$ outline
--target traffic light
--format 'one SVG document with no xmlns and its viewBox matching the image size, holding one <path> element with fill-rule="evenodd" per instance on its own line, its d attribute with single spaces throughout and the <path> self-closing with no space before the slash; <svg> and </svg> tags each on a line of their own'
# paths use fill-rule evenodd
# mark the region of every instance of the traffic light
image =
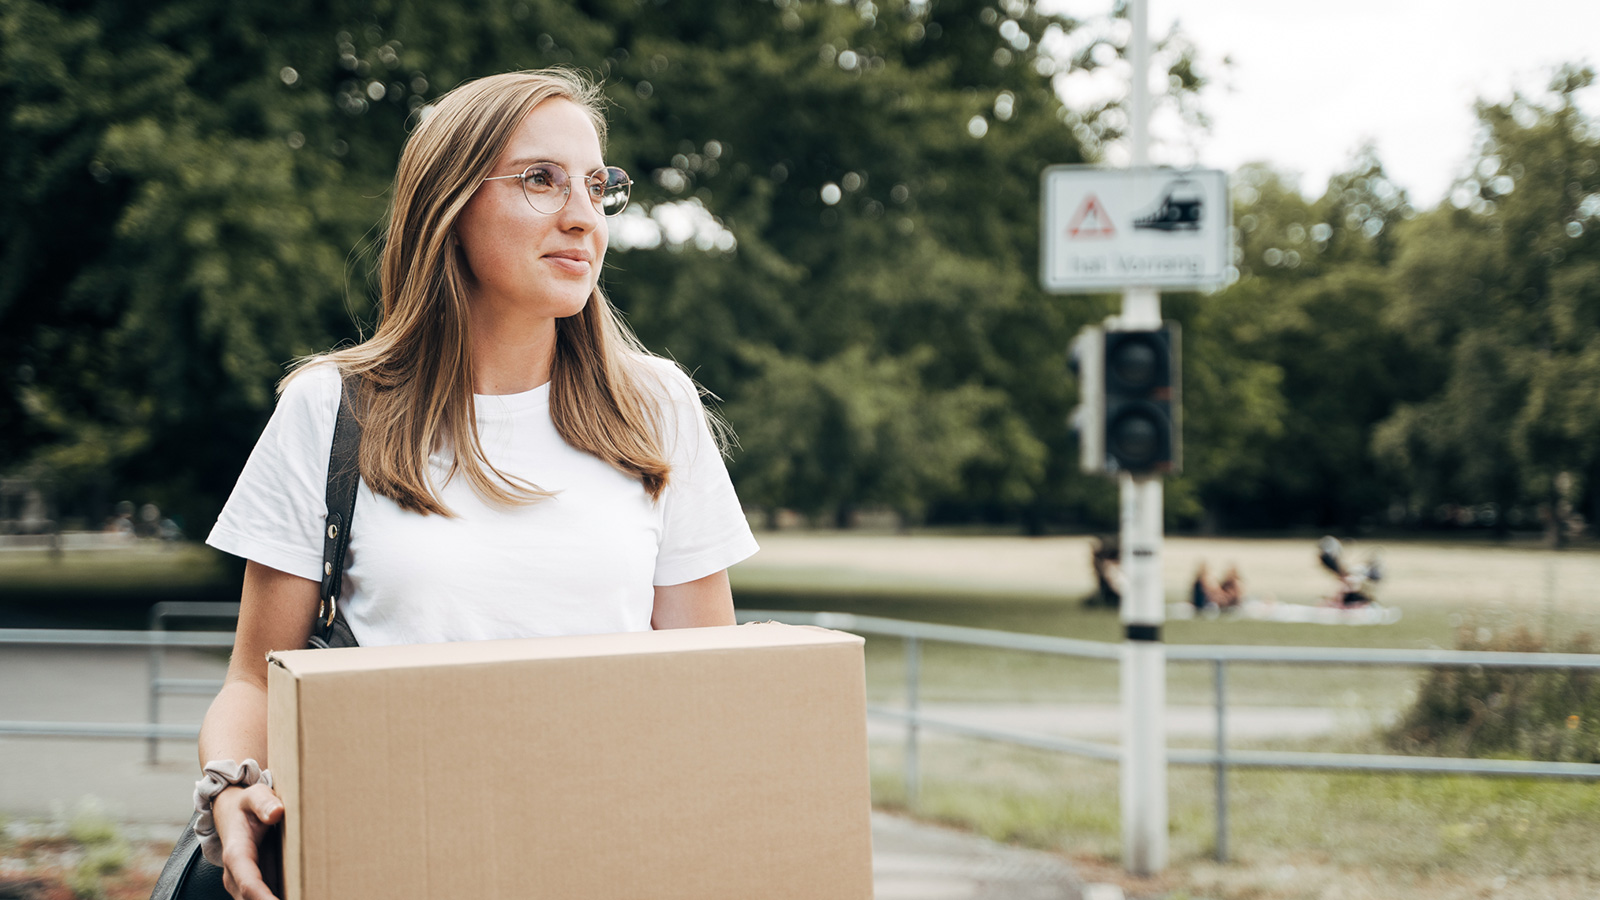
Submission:
<svg viewBox="0 0 1600 900">
<path fill-rule="evenodd" d="M 1074 342 L 1072 364 L 1080 380 L 1081 403 L 1073 418 L 1080 437 L 1080 464 L 1085 472 L 1150 474 L 1178 472 L 1181 465 L 1180 332 L 1174 323 L 1155 329 L 1085 328 Z"/>
</svg>

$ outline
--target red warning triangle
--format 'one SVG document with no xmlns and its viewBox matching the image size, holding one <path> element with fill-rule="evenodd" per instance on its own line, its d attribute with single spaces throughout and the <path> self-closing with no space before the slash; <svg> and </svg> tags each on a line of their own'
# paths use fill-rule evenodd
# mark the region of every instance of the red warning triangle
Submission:
<svg viewBox="0 0 1600 900">
<path fill-rule="evenodd" d="M 1114 236 L 1115 231 L 1108 212 L 1094 194 L 1088 194 L 1083 204 L 1070 220 L 1067 231 L 1070 238 L 1106 238 Z"/>
</svg>

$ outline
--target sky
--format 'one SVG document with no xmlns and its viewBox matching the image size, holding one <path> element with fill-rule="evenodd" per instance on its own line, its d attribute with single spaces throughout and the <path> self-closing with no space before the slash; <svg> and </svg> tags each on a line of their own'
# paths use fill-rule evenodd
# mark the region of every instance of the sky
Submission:
<svg viewBox="0 0 1600 900">
<path fill-rule="evenodd" d="M 1175 21 L 1198 48 L 1203 69 L 1215 79 L 1200 95 L 1200 107 L 1212 120 L 1208 132 L 1196 132 L 1168 108 L 1152 123 L 1155 162 L 1233 170 L 1247 162 L 1265 161 L 1301 176 L 1300 189 L 1310 196 L 1320 195 L 1330 175 L 1345 169 L 1363 143 L 1372 142 L 1390 177 L 1407 191 L 1414 206 L 1425 209 L 1438 203 L 1468 167 L 1479 131 L 1472 107 L 1476 99 L 1507 100 L 1516 88 L 1525 94 L 1543 92 L 1555 67 L 1566 61 L 1600 66 L 1600 0 L 1148 0 L 1152 36 L 1164 36 Z M 1127 69 L 1064 81 L 1068 104 L 1126 90 Z M 1045 5 L 1085 18 L 1105 15 L 1112 0 L 1056 0 Z M 1580 93 L 1580 106 L 1600 117 L 1600 84 Z"/>
</svg>

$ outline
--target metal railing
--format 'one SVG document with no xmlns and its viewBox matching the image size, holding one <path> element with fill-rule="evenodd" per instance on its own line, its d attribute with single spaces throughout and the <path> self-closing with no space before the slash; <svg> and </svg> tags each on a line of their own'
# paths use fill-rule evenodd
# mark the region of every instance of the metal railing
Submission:
<svg viewBox="0 0 1600 900">
<path fill-rule="evenodd" d="M 146 722 L 85 722 L 0 720 L 0 735 L 86 738 L 143 739 L 148 742 L 148 761 L 155 762 L 160 739 L 196 739 L 199 733 L 198 724 L 161 724 L 159 698 L 166 693 L 214 694 L 223 683 L 216 679 L 164 679 L 165 650 L 173 648 L 232 649 L 234 638 L 233 631 L 175 632 L 166 630 L 166 620 L 183 616 L 226 618 L 236 616 L 238 603 L 162 602 L 151 608 L 151 630 L 45 629 L 0 629 L 0 646 L 61 646 L 148 649 L 148 706 Z"/>
<path fill-rule="evenodd" d="M 184 679 L 164 677 L 165 645 L 150 647 L 148 667 L 148 705 L 147 720 L 151 733 L 147 738 L 147 762 L 153 764 L 158 761 L 160 738 L 160 699 L 165 694 L 213 696 L 222 688 L 223 681 L 219 679 Z M 167 633 L 167 624 L 171 619 L 182 618 L 238 619 L 240 606 L 239 602 L 164 601 L 152 605 L 149 615 L 149 630 L 153 633 Z M 194 736 L 198 738 L 198 726 L 193 726 Z"/>
<path fill-rule="evenodd" d="M 1235 750 L 1227 747 L 1227 663 L 1261 664 L 1600 670 L 1600 655 L 1593 654 L 1210 645 L 1167 645 L 1168 661 L 1212 664 L 1214 684 L 1215 740 L 1211 750 L 1172 748 L 1167 751 L 1168 764 L 1213 766 L 1216 780 L 1216 856 L 1227 859 L 1228 829 L 1228 768 L 1273 768 L 1587 779 L 1600 779 L 1600 765 L 1522 760 L 1445 758 L 1392 755 Z M 772 620 L 903 639 L 905 651 L 906 707 L 868 706 L 868 716 L 905 724 L 905 795 L 908 806 L 916 806 L 920 774 L 920 742 L 923 729 L 1108 761 L 1120 761 L 1123 748 L 1112 744 L 975 724 L 928 714 L 921 709 L 921 649 L 925 641 L 1107 661 L 1122 659 L 1122 644 L 837 613 L 741 610 L 739 621 Z M 0 721 L 0 735 L 146 739 L 152 762 L 160 739 L 194 739 L 199 726 L 160 723 L 160 697 L 166 694 L 210 694 L 221 688 L 221 680 L 164 678 L 164 651 L 170 648 L 232 648 L 232 631 L 180 632 L 165 630 L 168 620 L 180 617 L 230 618 L 237 615 L 238 603 L 166 602 L 152 608 L 149 631 L 49 629 L 0 629 L 0 646 L 39 645 L 146 648 L 150 651 L 148 721 L 108 723 Z"/>
<path fill-rule="evenodd" d="M 1168 748 L 1168 764 L 1213 766 L 1216 784 L 1216 858 L 1225 862 L 1228 855 L 1228 768 L 1237 767 L 1589 779 L 1600 779 L 1600 764 L 1362 754 L 1232 750 L 1227 746 L 1227 664 L 1263 664 L 1600 670 L 1600 654 L 1210 645 L 1166 645 L 1168 661 L 1210 663 L 1213 671 L 1215 731 L 1212 750 Z M 914 808 L 918 796 L 920 732 L 925 729 L 1109 761 L 1122 760 L 1121 746 L 998 728 L 934 717 L 920 711 L 921 644 L 928 641 L 1110 661 L 1122 659 L 1122 644 L 827 612 L 741 611 L 740 621 L 768 620 L 825 627 L 859 634 L 898 637 L 904 641 L 906 707 L 899 709 L 868 705 L 868 716 L 905 723 L 904 775 L 906 803 Z"/>
</svg>

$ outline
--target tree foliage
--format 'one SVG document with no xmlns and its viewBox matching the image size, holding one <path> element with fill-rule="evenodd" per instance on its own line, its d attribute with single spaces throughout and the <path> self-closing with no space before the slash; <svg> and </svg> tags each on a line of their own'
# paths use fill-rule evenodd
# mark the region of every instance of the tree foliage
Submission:
<svg viewBox="0 0 1600 900">
<path fill-rule="evenodd" d="M 0 471 L 52 478 L 67 494 L 115 487 L 187 512 L 197 532 L 224 498 L 273 403 L 273 386 L 289 360 L 358 338 L 374 323 L 372 273 L 390 181 L 408 130 L 429 102 L 463 79 L 560 63 L 603 78 L 611 109 L 610 159 L 635 174 L 634 206 L 615 227 L 605 286 L 650 348 L 688 364 L 740 435 L 731 470 L 747 503 L 845 522 L 862 506 L 894 508 L 908 520 L 1109 523 L 1116 507 L 1109 483 L 1079 475 L 1069 415 L 1078 395 L 1066 363 L 1072 335 L 1113 311 L 1114 297 L 1049 297 L 1036 285 L 1039 172 L 1049 164 L 1094 161 L 1126 125 L 1117 101 L 1066 110 L 1055 78 L 1116 61 L 1118 28 L 1049 14 L 1027 0 L 485 0 L 478 2 L 247 0 L 0 0 Z M 1492 503 L 1500 512 L 1582 496 L 1600 506 L 1600 134 L 1572 100 L 1593 75 L 1567 68 L 1547 96 L 1481 106 L 1484 142 L 1449 204 L 1419 214 L 1368 149 L 1312 199 L 1265 165 L 1234 176 L 1237 282 L 1213 295 L 1171 294 L 1165 307 L 1184 327 L 1186 471 L 1168 490 L 1175 525 L 1354 527 L 1394 513 L 1415 523 L 1438 505 Z M 1174 33 L 1161 51 L 1181 114 L 1199 124 L 1205 81 L 1191 46 Z M 1059 61 L 1040 48 L 1065 35 L 1073 50 Z"/>
<path fill-rule="evenodd" d="M 1600 242 L 1595 234 L 1600 207 L 1600 136 L 1575 105 L 1573 95 L 1592 81 L 1592 73 L 1567 69 L 1557 79 L 1549 101 L 1526 97 L 1479 108 L 1485 134 L 1472 175 L 1458 186 L 1450 203 L 1418 219 L 1407 232 L 1396 264 L 1393 325 L 1439 373 L 1435 390 L 1400 406 L 1375 434 L 1375 448 L 1396 470 L 1414 473 L 1409 496 L 1416 505 L 1465 498 L 1509 508 L 1531 499 L 1544 501 L 1552 524 L 1566 498 L 1562 485 L 1582 476 L 1581 490 L 1600 499 Z"/>
<path fill-rule="evenodd" d="M 881 503 L 912 513 L 978 483 L 986 502 L 1025 506 L 1066 469 L 1046 462 L 1071 450 L 1064 424 L 1072 387 L 1060 374 L 1067 340 L 1086 316 L 1035 289 L 1034 189 L 1044 164 L 1081 160 L 1037 48 L 1046 29 L 1075 26 L 1012 0 L 1003 13 L 977 2 L 570 3 L 493 1 L 477 4 L 168 1 L 63 4 L 7 0 L 0 7 L 0 100 L 10 192 L 0 213 L 5 246 L 0 302 L 8 383 L 0 408 L 4 464 L 74 483 L 138 484 L 202 511 L 216 507 L 271 405 L 272 385 L 288 360 L 354 338 L 370 320 L 372 239 L 408 122 L 429 99 L 468 77 L 509 69 L 566 63 L 605 78 L 613 105 L 611 157 L 640 176 L 639 210 L 695 203 L 729 231 L 737 247 L 670 246 L 615 253 L 607 284 L 649 345 L 683 360 L 736 411 L 745 451 L 735 462 L 737 478 L 765 501 L 820 511 Z"/>
</svg>

